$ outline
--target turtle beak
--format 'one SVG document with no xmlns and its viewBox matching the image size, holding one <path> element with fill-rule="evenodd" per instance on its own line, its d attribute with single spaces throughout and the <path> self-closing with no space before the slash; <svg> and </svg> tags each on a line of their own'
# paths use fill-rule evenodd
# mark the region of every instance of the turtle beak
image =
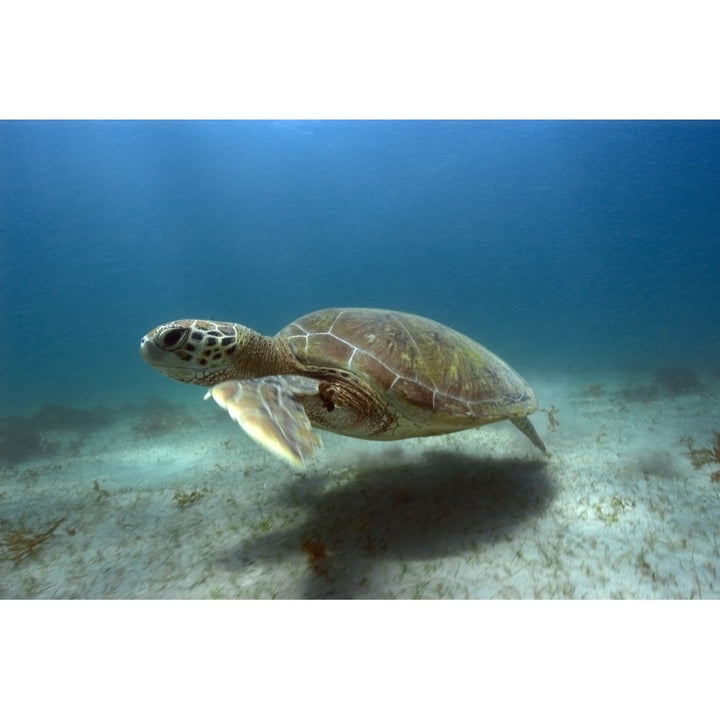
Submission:
<svg viewBox="0 0 720 720">
<path fill-rule="evenodd" d="M 209 378 L 209 369 L 200 369 L 178 358 L 174 352 L 163 349 L 156 344 L 153 333 L 149 333 L 141 339 L 140 348 L 140 353 L 143 360 L 156 370 L 173 379 L 183 382 L 201 385 L 209 385 L 214 384 L 214 380 Z"/>
<path fill-rule="evenodd" d="M 158 347 L 153 338 L 152 334 L 147 334 L 141 339 L 140 348 L 140 353 L 143 360 L 153 367 L 164 372 L 168 365 L 172 365 L 173 355 L 165 351 Z"/>
<path fill-rule="evenodd" d="M 140 353 L 143 359 L 150 364 L 154 364 L 160 360 L 160 354 L 161 352 L 154 343 L 149 335 L 145 335 L 141 340 L 140 347 Z"/>
</svg>

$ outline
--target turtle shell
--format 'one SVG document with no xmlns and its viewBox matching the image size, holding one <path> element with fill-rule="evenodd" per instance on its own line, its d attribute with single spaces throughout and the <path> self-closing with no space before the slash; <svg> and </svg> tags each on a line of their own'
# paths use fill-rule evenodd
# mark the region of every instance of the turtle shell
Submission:
<svg viewBox="0 0 720 720">
<path fill-rule="evenodd" d="M 406 313 L 377 309 L 325 309 L 303 316 L 279 332 L 277 338 L 285 342 L 299 363 L 311 373 L 313 368 L 333 368 L 353 374 L 366 382 L 406 419 L 428 425 L 427 431 L 446 431 L 530 414 L 537 409 L 537 401 L 531 387 L 503 361 L 474 340 L 435 321 Z"/>
</svg>

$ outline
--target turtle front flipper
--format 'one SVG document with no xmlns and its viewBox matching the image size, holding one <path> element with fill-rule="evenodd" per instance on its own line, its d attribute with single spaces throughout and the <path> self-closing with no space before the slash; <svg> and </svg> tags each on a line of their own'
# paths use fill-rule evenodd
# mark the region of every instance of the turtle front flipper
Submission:
<svg viewBox="0 0 720 720">
<path fill-rule="evenodd" d="M 296 467 L 302 468 L 306 459 L 312 456 L 321 443 L 320 438 L 313 432 L 311 424 L 299 397 L 318 394 L 318 381 L 308 377 L 293 375 L 280 375 L 241 381 L 225 381 L 214 386 L 205 394 L 205 399 L 212 397 L 241 427 L 249 436 L 275 454 Z"/>
</svg>

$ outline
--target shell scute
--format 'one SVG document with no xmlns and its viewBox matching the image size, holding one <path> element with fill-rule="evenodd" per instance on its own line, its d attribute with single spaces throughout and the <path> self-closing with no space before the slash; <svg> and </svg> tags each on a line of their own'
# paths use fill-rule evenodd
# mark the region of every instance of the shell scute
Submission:
<svg viewBox="0 0 720 720">
<path fill-rule="evenodd" d="M 296 358 L 307 366 L 340 368 L 357 374 L 381 391 L 405 404 L 458 417 L 471 416 L 515 414 L 514 409 L 527 411 L 533 400 L 521 400 L 526 383 L 499 358 L 471 339 L 437 322 L 421 317 L 393 311 L 369 309 L 328 309 L 309 314 L 297 320 L 279 333 L 288 343 Z"/>
</svg>

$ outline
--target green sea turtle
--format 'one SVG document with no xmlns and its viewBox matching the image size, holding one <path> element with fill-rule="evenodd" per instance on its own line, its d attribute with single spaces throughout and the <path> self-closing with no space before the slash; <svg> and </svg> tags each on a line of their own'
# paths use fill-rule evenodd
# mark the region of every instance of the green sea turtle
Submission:
<svg viewBox="0 0 720 720">
<path fill-rule="evenodd" d="M 507 364 L 473 340 L 437 322 L 407 313 L 377 309 L 333 309 L 317 311 L 299 318 L 270 338 L 236 323 L 201 320 L 179 320 L 160 325 L 142 338 L 140 350 L 145 361 L 171 378 L 196 385 L 212 386 L 204 398 L 213 397 L 250 436 L 293 465 L 302 466 L 321 443 L 312 427 L 359 438 L 389 440 L 449 433 L 508 419 L 545 453 L 545 447 L 527 416 L 537 410 L 537 400 L 531 387 Z"/>
</svg>

